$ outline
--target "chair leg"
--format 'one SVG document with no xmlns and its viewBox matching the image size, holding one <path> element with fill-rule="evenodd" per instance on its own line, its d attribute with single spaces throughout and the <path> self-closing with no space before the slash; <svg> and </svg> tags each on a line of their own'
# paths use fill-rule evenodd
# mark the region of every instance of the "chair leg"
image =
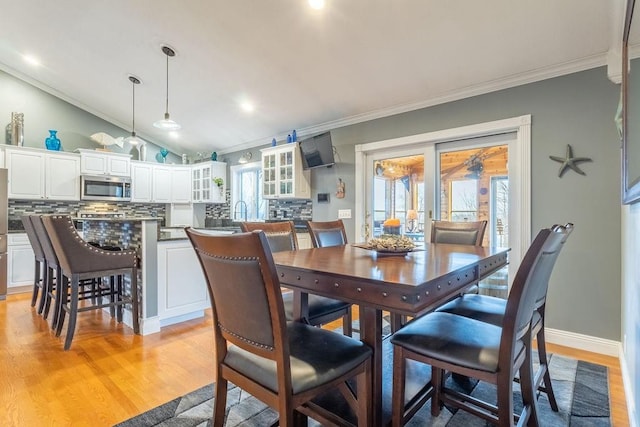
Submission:
<svg viewBox="0 0 640 427">
<path fill-rule="evenodd" d="M 549 371 L 547 355 L 546 350 L 546 344 L 544 330 L 544 321 L 537 334 L 537 343 L 538 351 L 539 363 L 542 369 L 544 369 L 544 383 L 545 391 L 547 395 L 552 411 L 557 412 L 559 410 L 553 389 Z"/>
<path fill-rule="evenodd" d="M 134 333 L 139 334 L 140 330 L 139 323 L 139 300 L 138 296 L 137 275 L 137 270 L 138 269 L 134 268 L 131 274 L 131 279 L 130 284 L 131 288 L 130 291 L 132 311 L 132 318 Z"/>
<path fill-rule="evenodd" d="M 123 297 L 123 275 L 118 275 L 117 278 L 116 290 L 114 297 L 117 303 L 116 310 L 116 316 L 118 323 L 121 323 L 123 319 L 123 303 L 122 305 Z"/>
<path fill-rule="evenodd" d="M 394 333 L 400 329 L 406 321 L 406 316 L 391 312 L 390 315 L 391 333 Z"/>
<path fill-rule="evenodd" d="M 43 296 L 45 299 L 44 309 L 42 314 L 44 319 L 47 319 L 50 308 L 54 287 L 53 274 L 53 269 L 47 266 L 44 271 L 43 284 Z"/>
<path fill-rule="evenodd" d="M 521 389 L 524 409 L 528 408 L 528 412 L 529 416 L 527 420 L 527 427 L 538 427 L 537 404 L 533 374 L 532 357 L 532 351 L 530 345 L 526 350 L 525 360 L 520 367 Z M 513 420 L 513 415 L 511 415 L 511 419 Z"/>
<path fill-rule="evenodd" d="M 227 393 L 227 381 L 218 374 L 214 387 L 214 406 L 213 421 L 214 427 L 223 427 L 224 425 L 226 405 Z"/>
<path fill-rule="evenodd" d="M 39 291 L 39 279 L 40 281 L 39 264 L 40 264 L 38 260 L 35 260 L 34 271 L 34 284 L 32 293 L 31 306 L 31 307 L 35 307 L 36 304 Z M 40 309 L 37 313 L 41 313 Z"/>
<path fill-rule="evenodd" d="M 343 317 L 343 335 L 351 337 L 352 335 L 352 311 L 351 307 L 349 307 L 346 314 Z"/>
<path fill-rule="evenodd" d="M 498 425 L 503 426 L 514 426 L 514 408 L 512 391 L 513 389 L 513 377 L 514 377 L 512 369 L 507 369 L 506 372 L 499 372 L 497 380 L 497 391 Z M 530 404 L 525 397 L 525 387 L 531 386 L 531 383 L 527 384 L 525 378 L 521 378 L 521 383 L 524 405 Z M 530 361 L 525 360 L 522 366 Z"/>
<path fill-rule="evenodd" d="M 56 299 L 57 312 L 57 316 L 54 320 L 54 324 L 56 329 L 56 336 L 60 336 L 64 322 L 65 318 L 66 311 L 65 309 L 68 303 L 69 299 L 69 278 L 64 276 L 60 276 L 61 285 L 59 286 L 60 290 Z"/>
<path fill-rule="evenodd" d="M 357 409 L 358 427 L 367 427 L 370 425 L 372 412 L 371 397 L 369 393 L 371 381 L 371 360 L 365 362 L 364 371 L 357 376 L 357 384 L 356 382 L 357 391 L 358 411 Z"/>
<path fill-rule="evenodd" d="M 72 277 L 71 282 L 71 295 L 69 303 L 69 320 L 68 324 L 67 333 L 65 340 L 64 350 L 69 350 L 75 331 L 78 308 L 78 304 L 79 294 L 78 296 L 79 281 L 77 277 Z"/>
<path fill-rule="evenodd" d="M 406 360 L 404 356 L 402 347 L 394 346 L 393 353 L 393 378 L 392 401 L 392 427 L 403 427 L 405 395 L 405 382 Z"/>
<path fill-rule="evenodd" d="M 431 376 L 431 380 L 433 388 L 433 395 L 431 399 L 431 414 L 434 416 L 439 416 L 443 404 L 441 400 L 443 386 L 444 384 L 444 373 L 443 369 L 432 366 L 431 369 L 432 374 Z"/>
<path fill-rule="evenodd" d="M 110 315 L 112 318 L 116 316 L 116 305 L 115 307 L 116 299 L 116 293 L 117 293 L 115 280 L 116 282 L 116 277 L 112 275 L 108 277 L 109 283 L 109 296 L 110 308 L 109 306 Z M 122 321 L 120 320 L 122 319 L 118 318 L 118 322 Z"/>
</svg>

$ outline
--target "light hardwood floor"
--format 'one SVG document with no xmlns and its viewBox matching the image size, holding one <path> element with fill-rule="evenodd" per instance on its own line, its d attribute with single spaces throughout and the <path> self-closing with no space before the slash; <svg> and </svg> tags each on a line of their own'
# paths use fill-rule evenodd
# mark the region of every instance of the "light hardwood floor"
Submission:
<svg viewBox="0 0 640 427">
<path fill-rule="evenodd" d="M 81 313 L 71 349 L 66 352 L 62 350 L 64 334 L 59 339 L 51 332 L 49 324 L 30 307 L 30 294 L 9 295 L 6 301 L 0 303 L 0 426 L 110 426 L 212 382 L 213 362 L 213 344 L 210 313 L 204 318 L 164 328 L 160 333 L 147 336 L 135 336 L 130 328 L 119 325 L 106 314 L 90 312 Z M 558 346 L 550 346 L 550 351 L 607 366 L 609 370 L 613 426 L 629 426 L 619 361 L 614 358 Z"/>
</svg>

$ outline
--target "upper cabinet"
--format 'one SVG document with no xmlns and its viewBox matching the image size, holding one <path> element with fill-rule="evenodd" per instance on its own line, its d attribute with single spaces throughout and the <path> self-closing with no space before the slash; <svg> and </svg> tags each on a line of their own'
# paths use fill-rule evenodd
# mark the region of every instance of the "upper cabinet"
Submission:
<svg viewBox="0 0 640 427">
<path fill-rule="evenodd" d="M 268 199 L 279 198 L 294 198 L 309 199 L 311 196 L 310 181 L 310 172 L 303 169 L 300 151 L 297 143 L 292 143 L 284 145 L 262 149 L 263 197 Z"/>
<path fill-rule="evenodd" d="M 5 163 L 8 170 L 8 198 L 13 199 L 42 199 L 76 201 L 80 200 L 80 157 L 76 154 L 18 147 L 6 147 L 5 152 Z"/>
<path fill-rule="evenodd" d="M 130 168 L 131 156 L 128 154 L 103 152 L 87 149 L 78 149 L 81 156 L 81 174 L 86 175 L 97 175 L 130 176 Z"/>
<path fill-rule="evenodd" d="M 146 162 L 132 161 L 131 166 L 132 192 L 132 202 L 147 203 L 187 203 L 191 202 L 191 168 L 188 166 L 179 166 L 160 164 L 155 164 Z"/>
<path fill-rule="evenodd" d="M 136 161 L 132 161 L 130 166 L 131 168 L 131 201 L 139 203 L 149 203 L 153 201 L 153 165 L 150 163 Z"/>
<path fill-rule="evenodd" d="M 192 184 L 191 186 L 192 194 L 192 201 L 195 203 L 225 203 L 226 199 L 226 184 L 227 178 L 226 163 L 213 161 L 197 163 L 191 167 Z"/>
</svg>

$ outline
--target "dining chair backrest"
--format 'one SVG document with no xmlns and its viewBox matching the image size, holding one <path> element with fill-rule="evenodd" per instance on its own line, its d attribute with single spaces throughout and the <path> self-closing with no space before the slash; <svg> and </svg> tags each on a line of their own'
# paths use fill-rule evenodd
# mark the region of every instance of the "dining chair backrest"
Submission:
<svg viewBox="0 0 640 427">
<path fill-rule="evenodd" d="M 548 279 L 566 234 L 558 229 L 542 229 L 536 237 L 525 254 L 516 273 L 507 301 L 503 323 L 500 355 L 510 358 L 514 348 L 513 344 L 514 340 L 521 340 L 529 331 L 536 300 L 539 290 Z"/>
<path fill-rule="evenodd" d="M 226 341 L 254 354 L 276 361 L 280 364 L 289 363 L 288 344 L 283 338 L 286 321 L 279 282 L 266 234 L 260 231 L 222 236 L 211 236 L 187 228 L 186 232 L 196 252 L 206 278 L 212 309 L 216 340 L 216 350 L 222 353 L 217 356 L 218 361 L 223 361 L 226 353 Z"/>
<path fill-rule="evenodd" d="M 31 215 L 30 218 L 33 228 L 40 242 L 43 253 L 48 264 L 51 268 L 55 268 L 58 264 L 58 259 L 54 250 L 47 232 L 44 226 L 41 215 Z"/>
<path fill-rule="evenodd" d="M 487 224 L 487 220 L 463 222 L 458 222 L 434 220 L 431 227 L 431 243 L 438 243 L 459 244 L 481 246 L 484 236 Z"/>
<path fill-rule="evenodd" d="M 562 234 L 561 244 L 560 249 L 550 256 L 547 261 L 550 265 L 545 271 L 546 276 L 540 279 L 539 285 L 536 289 L 535 302 L 535 308 L 538 309 L 546 303 L 546 300 L 550 278 L 557 259 L 569 236 L 572 233 L 574 226 L 571 222 L 564 225 L 553 225 L 551 228 L 552 231 Z"/>
<path fill-rule="evenodd" d="M 333 221 L 307 221 L 307 225 L 313 246 L 317 248 L 321 247 L 338 246 L 347 244 L 347 237 L 343 221 L 340 219 Z"/>
<path fill-rule="evenodd" d="M 105 270 L 128 269 L 136 267 L 137 263 L 137 255 L 133 250 L 115 251 L 107 251 L 91 245 L 85 241 L 76 229 L 69 215 L 48 215 L 41 218 L 58 260 L 59 265 L 62 269 L 65 275 L 87 273 Z"/>
<path fill-rule="evenodd" d="M 298 243 L 294 223 L 291 221 L 283 221 L 279 222 L 241 222 L 240 227 L 243 232 L 248 232 L 260 230 L 264 231 L 270 248 L 272 252 L 289 251 L 298 249 Z"/>
<path fill-rule="evenodd" d="M 45 256 L 40 242 L 32 223 L 31 216 L 33 215 L 22 215 L 21 218 L 22 223 L 30 244 L 33 250 L 34 254 L 36 260 L 44 260 Z"/>
</svg>

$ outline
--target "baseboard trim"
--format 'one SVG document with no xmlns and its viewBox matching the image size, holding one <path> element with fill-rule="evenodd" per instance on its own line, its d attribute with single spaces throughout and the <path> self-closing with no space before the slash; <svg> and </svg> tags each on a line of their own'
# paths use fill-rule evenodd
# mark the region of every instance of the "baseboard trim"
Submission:
<svg viewBox="0 0 640 427">
<path fill-rule="evenodd" d="M 633 383 L 628 365 L 624 354 L 622 345 L 620 343 L 619 350 L 620 355 L 619 360 L 620 362 L 623 385 L 625 395 L 630 427 L 638 427 L 636 419 L 635 397 L 633 393 Z"/>
<path fill-rule="evenodd" d="M 160 332 L 161 328 L 160 323 L 160 319 L 157 315 L 153 317 L 140 319 L 140 334 L 144 336 Z"/>
<path fill-rule="evenodd" d="M 159 322 L 160 326 L 163 327 L 174 324 L 194 319 L 204 317 L 204 310 L 200 310 L 189 313 L 172 317 L 164 318 L 160 319 Z"/>
<path fill-rule="evenodd" d="M 564 346 L 620 358 L 621 354 L 620 349 L 620 342 L 566 331 L 548 328 L 545 328 L 545 342 Z"/>
</svg>

